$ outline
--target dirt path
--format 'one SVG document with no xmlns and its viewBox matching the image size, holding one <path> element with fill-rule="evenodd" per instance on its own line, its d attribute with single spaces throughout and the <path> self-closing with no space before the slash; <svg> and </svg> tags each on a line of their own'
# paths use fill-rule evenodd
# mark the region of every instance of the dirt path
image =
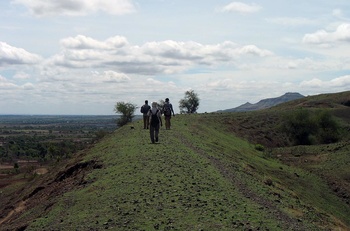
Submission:
<svg viewBox="0 0 350 231">
<path fill-rule="evenodd" d="M 284 230 L 307 230 L 302 223 L 297 220 L 290 217 L 279 209 L 273 202 L 261 196 L 254 192 L 245 184 L 237 177 L 234 175 L 234 171 L 232 169 L 228 169 L 227 164 L 223 163 L 222 160 L 217 159 L 207 154 L 204 150 L 199 148 L 199 147 L 194 145 L 179 132 L 174 132 L 174 136 L 175 136 L 185 145 L 191 149 L 199 155 L 209 160 L 223 176 L 229 180 L 234 186 L 244 197 L 248 198 L 258 204 L 262 207 L 267 209 L 270 213 L 272 218 L 279 221 Z"/>
<path fill-rule="evenodd" d="M 16 207 L 16 208 L 10 211 L 7 216 L 0 220 L 0 225 L 8 221 L 14 214 L 22 212 L 26 207 L 26 201 L 21 201 Z"/>
</svg>

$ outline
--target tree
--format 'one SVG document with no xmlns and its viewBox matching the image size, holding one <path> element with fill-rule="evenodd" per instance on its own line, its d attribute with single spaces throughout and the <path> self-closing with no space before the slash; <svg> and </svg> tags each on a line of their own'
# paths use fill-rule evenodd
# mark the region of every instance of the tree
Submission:
<svg viewBox="0 0 350 231">
<path fill-rule="evenodd" d="M 134 113 L 137 108 L 137 107 L 135 104 L 122 102 L 117 102 L 114 109 L 115 112 L 118 113 L 122 114 L 120 118 L 117 121 L 118 126 L 120 127 L 132 121 L 133 116 L 134 118 Z"/>
<path fill-rule="evenodd" d="M 185 98 L 180 100 L 179 103 L 180 113 L 185 113 L 189 114 L 192 113 L 196 113 L 197 110 L 199 106 L 199 101 L 200 101 L 197 93 L 194 92 L 194 90 L 190 90 L 185 92 Z"/>
</svg>

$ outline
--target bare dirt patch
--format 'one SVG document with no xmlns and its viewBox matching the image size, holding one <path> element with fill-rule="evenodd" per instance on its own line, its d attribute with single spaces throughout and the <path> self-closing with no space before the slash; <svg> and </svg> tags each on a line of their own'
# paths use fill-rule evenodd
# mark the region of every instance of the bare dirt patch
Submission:
<svg viewBox="0 0 350 231">
<path fill-rule="evenodd" d="M 0 170 L 4 170 L 13 169 L 14 168 L 13 165 L 6 164 L 2 164 L 1 166 L 0 164 Z"/>
<path fill-rule="evenodd" d="M 48 169 L 46 168 L 38 168 L 34 170 L 33 173 L 40 175 L 42 175 L 48 173 Z"/>
<path fill-rule="evenodd" d="M 80 162 L 65 166 L 62 171 L 52 170 L 56 173 L 53 175 L 48 174 L 31 183 L 31 187 L 26 187 L 20 197 L 12 194 L 11 198 L 6 198 L 8 201 L 7 206 L 0 211 L 0 226 L 7 228 L 4 230 L 21 230 L 27 226 L 29 221 L 41 216 L 45 213 L 56 203 L 55 199 L 59 196 L 75 188 L 83 186 L 88 183 L 85 179 L 86 173 L 97 168 L 102 168 L 102 165 L 94 161 L 90 161 L 86 162 Z M 31 213 L 28 218 L 30 220 L 24 220 L 20 218 L 22 213 L 37 207 L 39 204 L 41 209 L 35 209 L 35 212 Z M 45 174 L 49 169 L 42 167 L 34 170 L 37 174 Z M 15 183 L 12 179 L 7 185 Z"/>
<path fill-rule="evenodd" d="M 48 167 L 40 164 L 38 161 L 37 161 L 18 160 L 13 163 L 2 163 L 0 166 L 0 188 L 6 187 L 6 186 L 20 182 L 25 182 L 29 180 L 31 175 L 36 175 L 34 174 L 41 175 L 46 174 L 48 171 Z M 16 169 L 15 170 L 14 163 L 18 163 L 18 168 Z"/>
<path fill-rule="evenodd" d="M 7 216 L 2 219 L 0 219 L 0 225 L 2 224 L 11 218 L 14 213 L 19 213 L 23 211 L 26 207 L 25 205 L 26 201 L 21 201 L 16 207 L 7 214 Z"/>
</svg>

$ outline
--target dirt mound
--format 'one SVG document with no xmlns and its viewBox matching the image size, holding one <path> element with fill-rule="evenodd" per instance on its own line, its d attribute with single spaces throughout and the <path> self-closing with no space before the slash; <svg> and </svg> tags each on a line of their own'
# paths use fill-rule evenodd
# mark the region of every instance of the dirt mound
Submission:
<svg viewBox="0 0 350 231">
<path fill-rule="evenodd" d="M 16 194 L 4 199 L 7 200 L 7 205 L 1 210 L 0 217 L 0 225 L 7 230 L 24 230 L 26 227 L 28 222 L 36 218 L 41 216 L 49 210 L 56 202 L 57 196 L 61 195 L 71 190 L 89 183 L 85 179 L 86 174 L 93 169 L 103 168 L 103 166 L 95 161 L 88 161 L 86 162 L 81 162 L 66 166 L 63 171 L 58 171 L 56 174 L 44 176 L 38 181 L 30 182 L 28 183 L 32 186 L 23 188 L 21 195 Z M 26 217 L 26 219 L 17 220 L 23 212 L 27 211 L 31 211 L 30 215 Z M 38 169 L 39 172 L 45 172 L 47 169 Z M 18 199 L 20 195 L 23 199 Z"/>
</svg>

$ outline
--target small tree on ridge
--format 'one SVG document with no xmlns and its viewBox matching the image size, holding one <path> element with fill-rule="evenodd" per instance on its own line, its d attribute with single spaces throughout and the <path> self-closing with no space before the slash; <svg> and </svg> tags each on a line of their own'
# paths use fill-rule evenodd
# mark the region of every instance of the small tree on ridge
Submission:
<svg viewBox="0 0 350 231">
<path fill-rule="evenodd" d="M 180 113 L 188 113 L 186 114 L 196 113 L 199 106 L 199 101 L 200 101 L 197 93 L 194 92 L 194 90 L 190 90 L 185 92 L 185 98 L 180 100 L 179 103 Z"/>
<path fill-rule="evenodd" d="M 134 118 L 134 113 L 137 108 L 137 107 L 135 104 L 122 102 L 117 102 L 114 109 L 115 112 L 118 113 L 122 114 L 120 118 L 117 121 L 117 125 L 120 127 L 132 121 L 133 116 Z"/>
</svg>

